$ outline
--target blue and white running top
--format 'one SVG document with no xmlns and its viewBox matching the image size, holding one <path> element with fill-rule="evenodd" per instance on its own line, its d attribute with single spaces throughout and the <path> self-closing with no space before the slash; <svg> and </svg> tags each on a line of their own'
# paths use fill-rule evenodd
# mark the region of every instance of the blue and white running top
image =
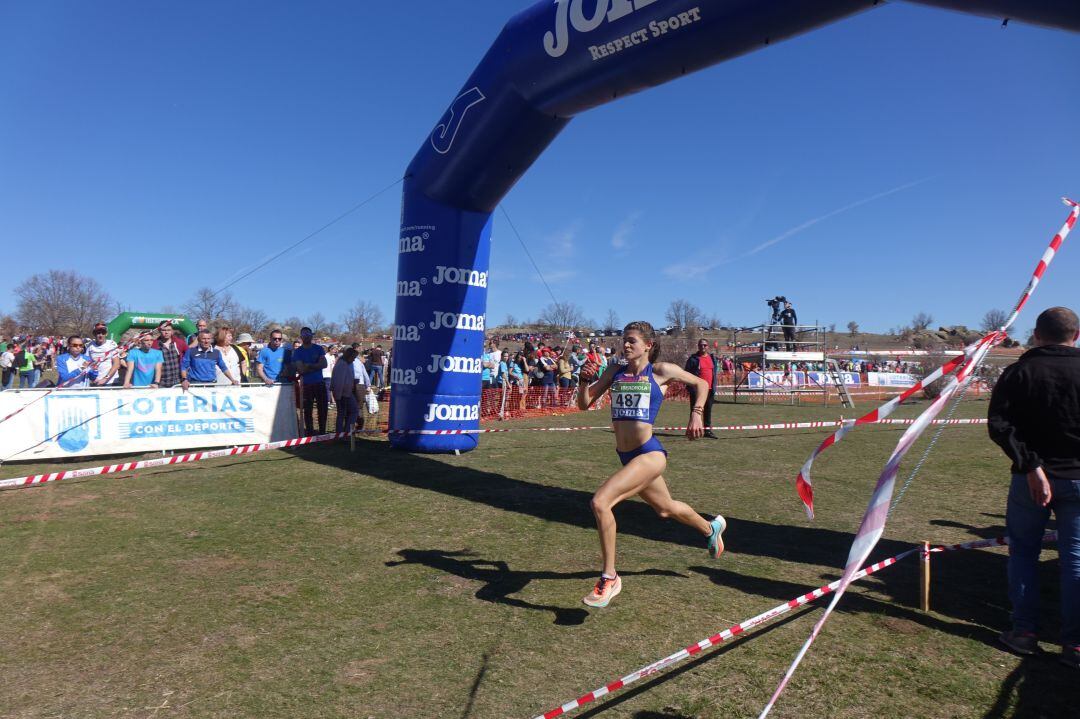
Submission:
<svg viewBox="0 0 1080 719">
<path fill-rule="evenodd" d="M 654 378 L 652 364 L 646 365 L 641 374 L 636 375 L 624 370 L 617 373 L 611 386 L 611 421 L 638 421 L 653 424 L 664 398 L 663 391 Z"/>
</svg>

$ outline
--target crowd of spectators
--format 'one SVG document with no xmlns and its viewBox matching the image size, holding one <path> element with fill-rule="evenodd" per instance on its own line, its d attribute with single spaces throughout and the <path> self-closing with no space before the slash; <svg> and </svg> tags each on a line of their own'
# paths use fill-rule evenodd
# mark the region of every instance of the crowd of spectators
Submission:
<svg viewBox="0 0 1080 719">
<path fill-rule="evenodd" d="M 380 344 L 364 351 L 358 342 L 348 346 L 315 343 L 311 328 L 301 328 L 299 337 L 290 341 L 279 328 L 271 331 L 266 342 L 258 341 L 246 332 L 236 335 L 230 326 L 211 328 L 207 320 L 198 320 L 195 332 L 185 337 L 167 322 L 155 329 L 137 333 L 133 342 L 121 345 L 108 337 L 108 327 L 102 322 L 93 326 L 90 339 L 75 335 L 65 338 L 44 337 L 0 338 L 0 390 L 45 387 L 87 388 L 92 387 L 156 388 L 182 387 L 185 391 L 193 385 L 260 383 L 270 386 L 278 383 L 297 382 L 306 434 L 325 433 L 329 406 L 337 406 L 339 431 L 354 423 L 363 426 L 362 406 L 373 406 L 367 397 L 369 390 L 380 391 L 385 385 L 391 353 Z M 44 371 L 56 369 L 56 380 L 43 378 Z"/>
</svg>

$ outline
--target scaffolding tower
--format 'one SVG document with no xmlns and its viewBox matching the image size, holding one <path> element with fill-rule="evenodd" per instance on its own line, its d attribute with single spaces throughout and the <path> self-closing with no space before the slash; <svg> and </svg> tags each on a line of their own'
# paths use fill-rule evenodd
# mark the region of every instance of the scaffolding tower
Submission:
<svg viewBox="0 0 1080 719">
<path fill-rule="evenodd" d="M 816 325 L 801 325 L 787 326 L 794 332 L 791 341 L 784 337 L 784 326 L 779 324 L 765 324 L 734 330 L 732 342 L 735 354 L 736 378 L 734 389 L 734 401 L 739 403 L 740 393 L 761 401 L 764 406 L 770 396 L 783 396 L 792 404 L 801 403 L 803 397 L 808 395 L 819 398 L 827 407 L 831 393 L 835 392 L 844 406 L 853 406 L 836 362 L 826 357 L 826 328 Z M 792 366 L 796 363 L 813 363 L 820 366 L 820 370 L 801 373 Z"/>
</svg>

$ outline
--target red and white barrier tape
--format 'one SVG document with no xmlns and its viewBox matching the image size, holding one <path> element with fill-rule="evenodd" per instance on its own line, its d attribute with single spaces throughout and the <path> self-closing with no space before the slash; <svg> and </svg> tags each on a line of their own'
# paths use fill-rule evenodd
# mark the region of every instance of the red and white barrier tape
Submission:
<svg viewBox="0 0 1080 719">
<path fill-rule="evenodd" d="M 536 717 L 533 719 L 554 719 L 610 693 L 623 688 L 634 682 L 657 673 L 704 650 L 729 640 L 755 627 L 785 614 L 792 610 L 833 592 L 843 580 L 837 580 L 831 583 L 795 598 L 670 655 Z M 917 547 L 871 565 L 856 573 L 852 580 L 861 578 L 892 565 L 909 556 L 922 552 L 922 547 Z M 1007 538 L 1002 537 L 988 540 L 976 540 L 966 543 L 933 547 L 930 552 L 938 552 L 980 548 L 990 546 L 1007 545 Z M 1044 535 L 1044 542 L 1056 539 L 1056 531 Z"/>
<path fill-rule="evenodd" d="M 391 434 L 430 435 L 463 435 L 516 432 L 559 432 L 597 430 L 611 430 L 610 425 L 597 426 L 547 427 L 512 428 L 491 428 L 448 430 L 387 430 Z M 827 420 L 822 421 L 735 425 L 705 427 L 709 431 L 744 431 L 827 428 L 853 424 L 857 420 Z M 962 425 L 971 425 L 986 424 L 986 418 L 935 420 L 933 424 Z M 914 423 L 915 419 L 883 419 L 874 423 L 888 425 L 908 425 Z M 685 431 L 687 426 L 654 426 L 655 431 Z"/>
<path fill-rule="evenodd" d="M 1050 262 L 1080 216 L 1080 205 L 1066 198 L 1061 199 L 1072 208 L 1068 217 L 1043 254 L 1013 311 L 1001 328 L 989 333 L 974 344 L 965 349 L 964 355 L 949 362 L 939 372 L 954 364 L 955 373 L 941 393 L 904 433 L 882 470 L 849 552 L 841 582 L 825 612 L 816 624 L 759 716 L 763 719 L 767 716 L 786 687 L 803 658 L 825 625 L 859 567 L 865 561 L 883 533 L 900 461 L 925 429 L 957 390 L 965 384 L 991 347 L 1003 341 L 1009 328 L 1041 279 Z M 797 489 L 805 504 L 809 488 L 808 469 L 814 458 L 823 449 L 836 441 L 829 441 L 849 431 L 850 427 L 843 428 L 828 439 L 810 458 L 799 473 L 799 480 L 803 480 L 805 471 L 807 478 Z M 812 512 L 812 504 L 807 504 L 808 512 Z"/>
<path fill-rule="evenodd" d="M 256 452 L 327 441 L 349 435 L 343 433 L 237 447 L 228 449 L 207 451 L 143 461 L 102 466 L 0 480 L 0 489 L 16 488 L 37 485 L 67 479 L 100 475 L 166 465 L 186 463 L 195 461 Z M 610 426 L 584 426 L 580 427 L 555 427 L 460 430 L 394 430 L 389 433 L 432 434 L 472 434 L 522 432 L 559 432 L 593 430 L 608 430 Z M 837 426 L 850 420 L 824 421 L 724 426 L 713 427 L 711 431 L 741 431 L 818 428 Z M 986 424 L 987 419 L 966 419 L 937 420 L 936 424 L 971 425 Z M 903 419 L 882 420 L 881 424 L 909 424 L 915 420 Z M 384 434 L 386 430 L 362 430 L 357 434 Z M 659 430 L 684 431 L 687 427 L 655 427 Z"/>
<path fill-rule="evenodd" d="M 162 466 L 181 464 L 207 459 L 217 458 L 324 442 L 343 437 L 348 437 L 347 433 L 322 435 L 216 450 L 212 450 L 140 461 L 27 476 L 0 480 L 0 489 L 7 489 L 39 485 L 69 479 L 117 473 Z"/>
</svg>

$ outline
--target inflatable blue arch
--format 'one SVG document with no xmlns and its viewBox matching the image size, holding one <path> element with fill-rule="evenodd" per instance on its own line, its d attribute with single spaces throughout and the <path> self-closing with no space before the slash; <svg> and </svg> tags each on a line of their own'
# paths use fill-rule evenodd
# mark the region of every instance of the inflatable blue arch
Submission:
<svg viewBox="0 0 1080 719">
<path fill-rule="evenodd" d="M 413 159 L 406 173 L 403 195 L 394 333 L 390 430 L 455 430 L 479 428 L 480 361 L 485 333 L 492 213 L 501 199 L 573 117 L 589 109 L 882 4 L 875 0 L 543 0 L 511 18 Z M 913 0 L 920 3 L 982 15 L 1080 31 L 1080 0 Z M 421 452 L 467 451 L 477 446 L 477 435 L 390 434 L 394 447 Z"/>
</svg>

